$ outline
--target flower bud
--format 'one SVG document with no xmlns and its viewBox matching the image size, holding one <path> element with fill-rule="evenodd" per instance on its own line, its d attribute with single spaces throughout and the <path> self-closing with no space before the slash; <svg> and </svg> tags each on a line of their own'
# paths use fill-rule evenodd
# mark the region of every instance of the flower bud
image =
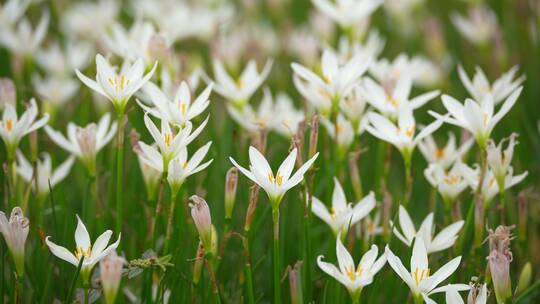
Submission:
<svg viewBox="0 0 540 304">
<path fill-rule="evenodd" d="M 147 48 L 149 57 L 151 62 L 156 61 L 166 61 L 170 54 L 170 43 L 164 35 L 160 34 L 154 34 L 149 39 Z"/>
<path fill-rule="evenodd" d="M 3 211 L 2 213 L 0 210 L 0 231 L 3 235 L 10 252 L 13 258 L 17 273 L 21 278 L 24 274 L 24 266 L 25 244 L 29 230 L 29 222 L 28 218 L 24 217 L 21 207 L 14 207 L 10 215 L 9 222 Z"/>
<path fill-rule="evenodd" d="M 94 123 L 92 123 L 83 128 L 79 127 L 76 130 L 76 137 L 79 147 L 81 151 L 81 157 L 84 164 L 91 175 L 95 174 L 96 143 L 96 139 L 97 125 Z"/>
<path fill-rule="evenodd" d="M 191 209 L 191 215 L 200 237 L 202 243 L 205 249 L 211 251 L 212 245 L 212 225 L 211 216 L 210 212 L 209 207 L 206 201 L 197 195 L 193 195 L 189 199 L 191 203 L 189 205 Z"/>
<path fill-rule="evenodd" d="M 300 275 L 300 264 L 302 263 L 298 262 L 289 272 L 289 280 L 291 299 L 291 303 L 296 304 L 304 303 L 303 302 L 302 287 Z"/>
<path fill-rule="evenodd" d="M 224 197 L 225 205 L 225 219 L 231 219 L 236 197 L 237 186 L 238 182 L 238 171 L 235 167 L 231 167 L 227 172 L 226 176 L 225 187 L 225 199 Z"/>
<path fill-rule="evenodd" d="M 495 231 L 490 230 L 488 236 L 490 252 L 489 256 L 487 257 L 497 300 L 498 303 L 505 303 L 512 295 L 510 275 L 510 263 L 512 260 L 512 253 L 510 250 L 510 242 L 512 238 L 511 230 L 514 227 L 502 226 L 498 226 Z"/>
<path fill-rule="evenodd" d="M 518 282 L 518 285 L 516 289 L 516 296 L 518 296 L 526 290 L 529 286 L 531 281 L 532 275 L 532 267 L 530 262 L 527 262 L 523 268 L 520 275 Z"/>
<path fill-rule="evenodd" d="M 6 104 L 11 104 L 9 105 L 15 106 L 16 104 L 16 91 L 15 86 L 12 80 L 8 78 L 0 78 L 0 109 L 4 108 Z"/>
<path fill-rule="evenodd" d="M 100 265 L 100 274 L 101 282 L 106 303 L 110 304 L 115 303 L 116 297 L 120 283 L 123 271 L 123 267 L 126 262 L 124 258 L 117 255 L 115 251 L 111 251 L 106 257 L 101 260 Z"/>
<path fill-rule="evenodd" d="M 129 135 L 133 150 L 137 155 L 140 168 L 144 181 L 148 199 L 152 201 L 155 197 L 161 176 L 161 172 L 150 166 L 142 158 L 143 152 L 139 145 L 140 135 L 133 128 Z"/>
<path fill-rule="evenodd" d="M 204 247 L 201 241 L 199 244 L 194 262 L 193 269 L 193 274 L 192 281 L 195 286 L 199 283 L 202 271 L 202 267 L 204 262 Z"/>
<path fill-rule="evenodd" d="M 310 127 L 311 127 L 310 133 L 309 144 L 308 157 L 310 158 L 314 156 L 317 151 L 318 140 L 319 126 L 319 119 L 318 115 L 314 115 L 311 121 Z"/>
<path fill-rule="evenodd" d="M 504 189 L 505 185 L 505 179 L 513 157 L 514 147 L 517 143 L 516 139 L 518 134 L 514 133 L 509 137 L 504 139 L 496 146 L 494 142 L 491 140 L 488 141 L 487 150 L 487 161 L 489 166 L 493 172 L 496 180 L 500 189 Z M 507 147 L 503 151 L 503 146 L 507 140 L 508 142 Z"/>
</svg>

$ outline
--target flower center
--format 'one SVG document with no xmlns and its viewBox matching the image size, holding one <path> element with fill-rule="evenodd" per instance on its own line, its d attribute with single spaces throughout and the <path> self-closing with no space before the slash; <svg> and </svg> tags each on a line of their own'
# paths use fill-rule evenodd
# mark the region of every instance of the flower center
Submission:
<svg viewBox="0 0 540 304">
<path fill-rule="evenodd" d="M 361 276 L 363 270 L 359 265 L 355 272 L 355 270 L 353 266 L 347 267 L 346 269 L 346 273 L 349 278 L 351 281 L 355 281 L 357 277 Z"/>
<path fill-rule="evenodd" d="M 80 261 L 81 257 L 87 258 L 91 257 L 91 246 L 89 246 L 86 251 L 81 247 L 77 247 L 75 253 L 75 255 Z"/>
<path fill-rule="evenodd" d="M 399 104 L 400 104 L 399 100 L 396 99 L 392 96 L 388 96 L 387 101 L 389 103 L 395 108 L 398 108 Z"/>
<path fill-rule="evenodd" d="M 413 273 L 412 274 L 413 277 L 417 286 L 425 279 L 427 279 L 430 275 L 430 269 L 421 269 L 421 270 L 417 267 Z"/>
<path fill-rule="evenodd" d="M 240 78 L 236 80 L 236 84 L 239 89 L 242 89 L 244 86 L 244 82 L 243 84 L 242 78 L 241 80 Z"/>
<path fill-rule="evenodd" d="M 167 146 L 170 146 L 172 138 L 172 134 L 170 133 L 166 133 L 164 136 L 164 141 Z"/>
<path fill-rule="evenodd" d="M 283 181 L 283 176 L 278 173 L 276 177 L 274 178 L 273 174 L 274 173 L 270 172 L 268 174 L 268 179 L 271 183 L 278 184 L 276 185 L 281 186 Z"/>
<path fill-rule="evenodd" d="M 454 185 L 458 183 L 461 179 L 459 176 L 450 174 L 448 175 L 446 175 L 444 179 L 445 183 L 449 184 L 450 185 Z"/>
<path fill-rule="evenodd" d="M 129 84 L 130 80 L 128 79 L 123 75 L 119 76 L 113 77 L 108 78 L 108 82 L 113 86 L 116 91 L 123 91 L 128 84 Z"/>
<path fill-rule="evenodd" d="M 11 119 L 7 119 L 6 123 L 6 127 L 8 131 L 11 131 L 13 128 L 13 120 Z"/>
<path fill-rule="evenodd" d="M 435 155 L 436 159 L 440 160 L 440 159 L 444 158 L 445 154 L 445 150 L 441 148 L 437 148 L 435 152 Z"/>
</svg>

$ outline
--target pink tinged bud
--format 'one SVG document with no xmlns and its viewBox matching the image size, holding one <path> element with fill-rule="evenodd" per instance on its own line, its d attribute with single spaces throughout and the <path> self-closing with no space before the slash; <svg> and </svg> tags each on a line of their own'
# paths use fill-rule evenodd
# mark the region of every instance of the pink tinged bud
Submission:
<svg viewBox="0 0 540 304">
<path fill-rule="evenodd" d="M 303 298 L 301 281 L 300 276 L 300 270 L 301 262 L 299 262 L 290 270 L 289 275 L 289 280 L 291 299 L 291 303 L 296 304 L 303 303 Z"/>
<path fill-rule="evenodd" d="M 225 219 L 231 219 L 236 197 L 237 186 L 238 182 L 238 171 L 235 167 L 231 167 L 227 172 L 226 176 L 225 187 Z"/>
<path fill-rule="evenodd" d="M 212 225 L 211 216 L 210 212 L 209 207 L 206 201 L 197 195 L 193 195 L 189 199 L 191 203 L 189 205 L 191 209 L 191 214 L 195 225 L 198 231 L 201 240 L 205 249 L 210 251 L 212 247 Z"/>
<path fill-rule="evenodd" d="M 0 211 L 0 231 L 2 234 L 12 255 L 18 276 L 23 276 L 24 272 L 24 259 L 25 251 L 24 247 L 29 231 L 29 222 L 28 218 L 24 217 L 21 207 L 14 207 L 8 220 L 4 213 Z"/>
<path fill-rule="evenodd" d="M 82 159 L 85 165 L 91 174 L 95 173 L 95 168 L 96 146 L 96 131 L 97 127 L 95 123 L 92 123 L 83 128 L 78 127 L 76 131 L 76 137 L 80 150 Z"/>
<path fill-rule="evenodd" d="M 170 46 L 169 42 L 165 36 L 161 34 L 154 34 L 149 39 L 147 48 L 149 56 L 152 62 L 156 60 L 159 61 L 165 61 L 170 54 Z"/>
<path fill-rule="evenodd" d="M 511 232 L 512 227 L 506 226 L 498 226 L 495 231 L 490 230 L 488 235 L 490 253 L 488 257 L 487 257 L 497 301 L 499 303 L 505 303 L 512 295 L 510 276 L 510 263 L 512 260 L 512 253 L 510 250 L 510 242 L 513 238 Z"/>
<path fill-rule="evenodd" d="M 0 109 L 4 108 L 6 104 L 11 104 L 9 105 L 15 106 L 16 104 L 16 91 L 15 86 L 12 80 L 8 78 L 0 78 Z"/>
<path fill-rule="evenodd" d="M 104 295 L 106 303 L 110 304 L 115 302 L 116 297 L 119 287 L 121 279 L 123 272 L 123 267 L 126 262 L 124 258 L 117 255 L 115 251 L 113 251 L 100 261 L 100 277 Z"/>
</svg>

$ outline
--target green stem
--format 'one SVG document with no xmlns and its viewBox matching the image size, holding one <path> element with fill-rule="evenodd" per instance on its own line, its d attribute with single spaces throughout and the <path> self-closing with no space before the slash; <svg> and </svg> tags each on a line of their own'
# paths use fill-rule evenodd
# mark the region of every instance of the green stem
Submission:
<svg viewBox="0 0 540 304">
<path fill-rule="evenodd" d="M 248 303 L 250 304 L 254 304 L 255 302 L 254 291 L 252 273 L 251 261 L 249 243 L 249 231 L 246 231 L 245 236 L 243 239 L 244 248 L 245 252 L 245 268 L 246 282 L 246 286 L 248 298 Z"/>
<path fill-rule="evenodd" d="M 177 192 L 172 191 L 174 192 L 171 194 L 171 198 L 169 211 L 167 225 L 166 235 L 164 252 L 167 253 L 169 252 L 170 243 L 171 235 L 172 237 L 173 226 L 175 207 L 177 199 Z"/>
<path fill-rule="evenodd" d="M 214 270 L 211 262 L 208 257 L 205 257 L 205 263 L 207 267 L 207 271 L 208 271 L 212 286 L 212 291 L 214 295 L 215 302 L 216 304 L 220 304 L 221 302 L 220 296 L 219 293 L 219 289 Z"/>
<path fill-rule="evenodd" d="M 85 285 L 84 288 L 84 292 L 85 296 L 84 299 L 84 303 L 87 304 L 89 303 L 89 289 L 87 285 Z"/>
<path fill-rule="evenodd" d="M 481 162 L 479 183 L 478 184 L 475 195 L 475 234 L 474 241 L 475 247 L 481 246 L 482 241 L 483 237 L 485 209 L 484 203 L 482 197 L 482 190 L 485 176 L 487 168 L 487 163 L 486 150 L 481 148 L 480 154 Z"/>
<path fill-rule="evenodd" d="M 123 208 L 123 154 L 124 146 L 123 142 L 124 138 L 124 111 L 119 111 L 118 114 L 117 139 L 117 165 L 116 172 L 117 176 L 116 195 L 116 229 L 117 233 L 121 231 L 122 226 Z"/>
<path fill-rule="evenodd" d="M 504 187 L 500 187 L 499 185 L 500 191 L 499 195 L 500 203 L 500 207 L 499 205 L 500 211 L 500 225 L 504 225 L 505 223 L 505 211 L 506 197 L 506 193 L 504 185 L 501 185 Z"/>
<path fill-rule="evenodd" d="M 163 197 L 164 190 L 164 186 L 166 181 L 167 172 L 164 172 L 161 179 L 160 180 L 158 199 L 156 203 L 156 207 L 154 216 L 152 220 L 151 230 L 150 232 L 150 236 L 152 240 L 152 248 L 155 249 L 156 242 L 157 236 L 157 222 L 161 214 Z"/>
<path fill-rule="evenodd" d="M 272 213 L 273 225 L 273 269 L 274 291 L 274 304 L 281 304 L 281 297 L 280 274 L 280 261 L 279 240 L 279 205 L 273 209 Z"/>
</svg>

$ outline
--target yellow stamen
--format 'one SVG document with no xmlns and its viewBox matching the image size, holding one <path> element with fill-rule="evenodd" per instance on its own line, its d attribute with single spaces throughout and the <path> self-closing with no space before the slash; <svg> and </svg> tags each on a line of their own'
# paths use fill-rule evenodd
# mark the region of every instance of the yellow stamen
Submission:
<svg viewBox="0 0 540 304">
<path fill-rule="evenodd" d="M 445 150 L 440 148 L 438 148 L 435 153 L 435 155 L 436 159 L 440 160 L 441 159 L 445 156 Z"/>
<path fill-rule="evenodd" d="M 180 105 L 181 110 L 182 114 L 185 114 L 186 110 L 186 104 L 182 102 Z"/>
<path fill-rule="evenodd" d="M 400 103 L 399 100 L 396 99 L 392 96 L 388 96 L 387 100 L 392 106 L 396 108 L 398 107 Z"/>
<path fill-rule="evenodd" d="M 430 271 L 429 267 L 426 271 L 426 269 L 421 269 L 423 270 L 419 271 L 418 266 L 412 274 L 413 277 L 415 281 L 416 285 L 419 285 L 423 280 L 428 278 L 430 275 Z"/>
<path fill-rule="evenodd" d="M 405 135 L 410 138 L 412 138 L 414 134 L 415 130 L 415 126 L 413 123 L 413 125 L 405 130 Z"/>
<path fill-rule="evenodd" d="M 276 178 L 276 182 L 278 186 L 281 186 L 283 181 L 283 176 L 278 173 L 277 177 Z"/>
<path fill-rule="evenodd" d="M 86 250 L 86 251 L 81 247 L 77 247 L 74 253 L 78 260 L 79 259 L 82 257 L 89 258 L 91 255 L 91 246 L 89 246 Z"/>
<path fill-rule="evenodd" d="M 268 174 L 268 179 L 272 184 L 274 181 L 274 179 L 273 174 L 274 173 L 270 172 Z"/>
<path fill-rule="evenodd" d="M 13 128 L 13 120 L 11 119 L 7 119 L 6 123 L 6 127 L 8 131 L 11 131 Z"/>
<path fill-rule="evenodd" d="M 483 120 L 484 126 L 488 126 L 487 125 L 489 121 L 489 117 L 485 112 L 483 115 Z"/>
<path fill-rule="evenodd" d="M 454 185 L 458 183 L 461 179 L 459 176 L 453 175 L 446 175 L 444 178 L 445 183 L 449 184 L 450 185 Z"/>
<path fill-rule="evenodd" d="M 242 80 L 242 78 L 241 80 L 240 78 L 236 80 L 236 84 L 238 88 L 243 88 L 244 84 Z"/>
<path fill-rule="evenodd" d="M 166 133 L 164 136 L 164 141 L 167 146 L 169 146 L 171 142 L 172 137 L 171 133 Z"/>
</svg>

